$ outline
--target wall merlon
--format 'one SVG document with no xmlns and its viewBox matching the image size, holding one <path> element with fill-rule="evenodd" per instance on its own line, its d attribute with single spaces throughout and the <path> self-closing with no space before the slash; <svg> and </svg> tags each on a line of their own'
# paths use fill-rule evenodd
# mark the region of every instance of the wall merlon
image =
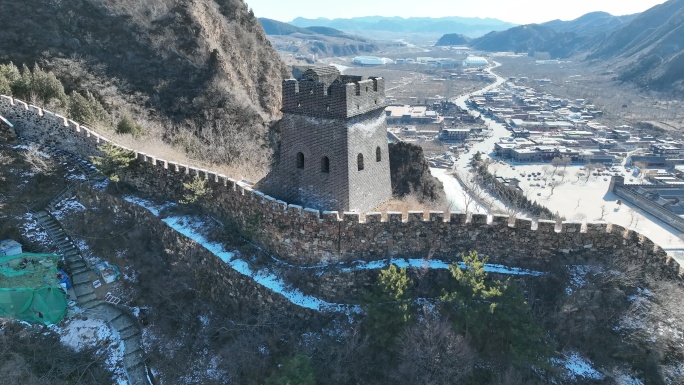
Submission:
<svg viewBox="0 0 684 385">
<path fill-rule="evenodd" d="M 434 222 L 438 222 L 442 223 L 445 222 L 445 215 L 444 211 L 430 211 L 429 214 L 429 221 Z"/>
<path fill-rule="evenodd" d="M 407 222 L 420 222 L 424 221 L 425 215 L 423 211 L 408 211 L 407 220 Z"/>
<path fill-rule="evenodd" d="M 604 222 L 600 222 L 596 223 L 587 223 L 586 225 L 587 229 L 587 233 L 594 234 L 600 234 L 607 233 L 609 232 L 608 228 L 608 224 Z"/>
<path fill-rule="evenodd" d="M 627 230 L 625 227 L 611 223 L 611 224 L 608 225 L 608 232 L 612 233 L 613 234 L 619 235 L 624 237 L 626 234 Z"/>
<path fill-rule="evenodd" d="M 238 182 L 234 179 L 230 178 L 226 178 L 226 188 L 230 191 L 236 191 L 237 183 Z"/>
<path fill-rule="evenodd" d="M 537 229 L 535 230 L 541 233 L 555 233 L 556 231 L 556 222 L 551 220 L 544 220 L 540 219 L 537 224 Z"/>
<path fill-rule="evenodd" d="M 462 226 L 466 224 L 468 215 L 465 213 L 451 213 L 450 216 L 450 220 L 449 220 L 452 224 L 453 225 Z"/>
<path fill-rule="evenodd" d="M 344 212 L 343 215 L 343 221 L 346 223 L 352 223 L 356 224 L 360 223 L 360 214 L 356 212 Z"/>
<path fill-rule="evenodd" d="M 281 212 L 286 213 L 288 208 L 288 204 L 285 202 L 281 200 L 276 200 L 275 204 L 276 206 L 276 210 Z"/>
<path fill-rule="evenodd" d="M 29 111 L 39 116 L 43 116 L 43 112 L 41 108 L 37 106 L 33 105 L 29 105 Z"/>
<path fill-rule="evenodd" d="M 192 177 L 199 176 L 199 170 L 197 168 L 189 167 L 188 170 L 188 174 Z"/>
<path fill-rule="evenodd" d="M 301 216 L 303 209 L 303 207 L 299 205 L 290 204 L 287 208 L 287 213 L 292 216 L 299 217 L 297 216 Z"/>
<path fill-rule="evenodd" d="M 533 223 L 531 220 L 522 218 L 516 218 L 513 226 L 515 229 L 524 230 L 532 230 Z"/>
<path fill-rule="evenodd" d="M 403 219 L 403 214 L 400 212 L 387 212 L 387 222 L 392 223 L 402 223 Z"/>
<path fill-rule="evenodd" d="M 470 225 L 473 226 L 483 226 L 487 225 L 487 221 L 488 215 L 486 214 L 472 214 L 470 220 Z"/>
<path fill-rule="evenodd" d="M 189 172 L 189 168 L 187 165 L 179 164 L 177 166 L 179 173 L 186 174 L 186 176 Z"/>
<path fill-rule="evenodd" d="M 338 211 L 323 211 L 321 217 L 321 219 L 325 222 L 339 222 L 340 220 Z"/>
<path fill-rule="evenodd" d="M 576 222 L 563 222 L 561 225 L 560 232 L 563 233 L 580 233 L 582 229 L 582 223 Z"/>
<path fill-rule="evenodd" d="M 365 214 L 365 222 L 368 223 L 378 223 L 382 222 L 382 213 L 378 212 L 370 212 Z"/>
<path fill-rule="evenodd" d="M 14 99 L 15 101 L 15 105 L 19 108 L 24 110 L 28 110 L 28 104 L 25 102 L 18 99 Z"/>
<path fill-rule="evenodd" d="M 8 105 L 12 106 L 15 105 L 14 100 L 12 97 L 4 95 L 0 95 L 0 102 L 5 103 Z"/>
<path fill-rule="evenodd" d="M 80 132 L 80 124 L 74 121 L 75 120 L 68 119 L 68 123 L 69 127 L 73 128 L 76 132 Z"/>
<path fill-rule="evenodd" d="M 508 226 L 510 221 L 510 217 L 507 215 L 493 215 L 491 225 L 497 227 L 506 227 Z"/>
<path fill-rule="evenodd" d="M 212 182 L 214 183 L 218 182 L 218 174 L 213 172 L 207 172 L 206 175 L 207 179 Z"/>
<path fill-rule="evenodd" d="M 169 168 L 169 162 L 163 159 L 158 159 L 157 161 L 157 165 L 166 170 L 170 169 Z"/>
<path fill-rule="evenodd" d="M 67 118 L 61 115 L 57 114 L 54 115 L 54 116 L 57 120 L 58 123 L 64 126 L 68 126 L 68 122 Z"/>
<path fill-rule="evenodd" d="M 316 221 L 320 220 L 320 211 L 316 209 L 308 208 L 304 208 L 303 211 L 303 217 L 309 220 L 316 220 Z"/>
</svg>

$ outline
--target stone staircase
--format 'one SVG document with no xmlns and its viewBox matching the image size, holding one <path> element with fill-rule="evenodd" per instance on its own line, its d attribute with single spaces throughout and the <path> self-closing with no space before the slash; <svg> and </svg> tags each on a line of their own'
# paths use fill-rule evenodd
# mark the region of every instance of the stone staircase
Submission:
<svg viewBox="0 0 684 385">
<path fill-rule="evenodd" d="M 141 335 L 136 319 L 125 307 L 102 300 L 95 293 L 92 282 L 99 278 L 83 257 L 80 250 L 68 235 L 58 220 L 52 213 L 57 205 L 65 199 L 72 196 L 73 189 L 82 183 L 91 184 L 106 179 L 98 173 L 96 168 L 87 162 L 61 150 L 40 146 L 41 150 L 67 159 L 81 169 L 86 177 L 86 181 L 68 186 L 47 204 L 45 208 L 32 212 L 36 220 L 46 231 L 63 256 L 68 265 L 71 272 L 71 280 L 78 305 L 83 309 L 86 316 L 104 320 L 118 332 L 124 345 L 124 365 L 128 379 L 129 385 L 145 385 L 150 384 L 147 368 L 145 364 L 145 353 L 142 346 Z"/>
</svg>

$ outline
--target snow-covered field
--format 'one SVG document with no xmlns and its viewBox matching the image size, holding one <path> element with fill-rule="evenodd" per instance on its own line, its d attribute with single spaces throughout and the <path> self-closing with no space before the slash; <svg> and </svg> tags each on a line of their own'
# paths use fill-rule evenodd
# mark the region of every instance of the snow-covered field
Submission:
<svg viewBox="0 0 684 385">
<path fill-rule="evenodd" d="M 609 191 L 610 176 L 591 176 L 587 182 L 585 177 L 577 178 L 581 165 L 572 165 L 567 167 L 565 177 L 555 176 L 556 181 L 564 181 L 555 188 L 552 194 L 547 182 L 536 181 L 521 177 L 520 173 L 543 172 L 546 167 L 549 175 L 554 168 L 549 164 L 507 164 L 496 163 L 489 168 L 497 175 L 509 178 L 515 177 L 521 180 L 521 186 L 531 200 L 535 200 L 549 208 L 553 213 L 557 212 L 570 221 L 586 221 L 590 222 L 601 221 L 617 224 L 634 230 L 646 236 L 665 249 L 684 249 L 684 241 L 679 239 L 680 232 L 660 221 L 651 215 L 624 201 L 619 207 L 616 203 L 618 197 Z M 478 151 L 487 157 L 493 156 L 494 144 L 502 137 L 507 137 L 511 134 L 504 126 L 485 117 L 485 123 L 492 132 L 492 136 L 484 141 L 473 144 L 469 153 L 460 155 L 455 169 L 466 172 L 471 156 Z M 455 209 L 464 210 L 464 200 L 461 186 L 443 170 L 431 169 L 432 173 L 443 182 L 448 199 L 453 200 Z M 468 96 L 462 96 L 456 100 L 457 105 L 465 108 L 465 101 Z M 680 264 L 684 264 L 684 255 L 670 253 Z M 626 175 L 624 167 L 617 166 L 622 175 Z M 503 83 L 504 79 L 497 76 L 497 85 Z M 532 184 L 546 184 L 545 189 Z M 491 85 L 478 93 L 494 88 Z M 478 114 L 474 110 L 471 114 Z M 477 208 L 471 211 L 478 212 Z M 631 176 L 626 177 L 627 182 Z M 484 208 L 478 208 L 481 212 Z"/>
<path fill-rule="evenodd" d="M 117 331 L 109 326 L 104 320 L 92 319 L 70 319 L 65 321 L 59 325 L 54 325 L 48 326 L 51 330 L 59 334 L 61 342 L 77 351 L 92 348 L 97 348 L 99 353 L 105 355 L 105 367 L 113 373 L 113 383 L 119 385 L 128 385 L 127 377 L 123 362 L 124 350 L 124 345 Z"/>
<path fill-rule="evenodd" d="M 554 188 L 552 193 L 548 183 L 553 182 L 550 177 L 553 167 L 549 164 L 535 164 L 515 165 L 496 163 L 490 166 L 490 170 L 499 176 L 510 178 L 515 177 L 521 180 L 520 187 L 526 192 L 528 197 L 547 207 L 553 212 L 557 212 L 569 221 L 583 221 L 592 222 L 601 221 L 617 224 L 634 230 L 648 237 L 657 244 L 666 249 L 684 248 L 684 242 L 679 238 L 680 232 L 633 205 L 622 200 L 622 205 L 617 205 L 618 196 L 609 191 L 610 176 L 590 176 L 588 180 L 579 174 L 584 172 L 579 165 L 567 166 L 565 178 L 554 175 L 555 182 L 561 183 Z M 521 172 L 527 176 L 533 172 L 543 172 L 546 167 L 547 182 L 529 180 L 521 176 Z M 626 175 L 623 167 L 618 167 L 622 176 Z M 546 185 L 544 188 L 532 186 L 534 184 Z M 564 170 L 560 166 L 559 171 Z"/>
</svg>

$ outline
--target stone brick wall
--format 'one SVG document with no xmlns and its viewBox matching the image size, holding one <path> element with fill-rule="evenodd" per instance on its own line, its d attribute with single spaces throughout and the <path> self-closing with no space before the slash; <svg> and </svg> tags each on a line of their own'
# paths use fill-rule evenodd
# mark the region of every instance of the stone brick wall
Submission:
<svg viewBox="0 0 684 385">
<path fill-rule="evenodd" d="M 358 76 L 342 76 L 336 68 L 329 66 L 306 70 L 299 80 L 290 79 L 283 82 L 283 113 L 280 159 L 270 174 L 259 183 L 258 188 L 268 194 L 291 203 L 300 204 L 320 210 L 346 210 L 364 212 L 391 198 L 391 186 L 388 148 L 386 136 L 384 80 L 380 78 L 363 79 Z"/>
<path fill-rule="evenodd" d="M 349 208 L 361 212 L 369 211 L 391 197 L 391 187 L 388 149 L 383 110 L 376 111 L 352 119 L 328 119 L 285 113 L 282 122 L 281 152 L 279 161 L 270 174 L 259 183 L 257 188 L 265 193 L 291 203 L 302 204 L 321 210 L 345 210 Z M 328 158 L 329 166 L 327 173 L 322 170 L 323 158 Z M 359 170 L 358 163 L 359 153 L 363 156 L 363 170 Z M 298 156 L 301 152 L 304 162 L 302 169 L 298 167 Z M 380 162 L 376 156 L 379 148 L 380 154 Z"/>
<path fill-rule="evenodd" d="M 183 192 L 182 182 L 190 180 L 196 175 L 207 180 L 211 195 L 201 202 L 204 209 L 228 224 L 233 224 L 248 237 L 272 253 L 294 264 L 307 265 L 325 262 L 384 259 L 390 257 L 416 257 L 430 255 L 446 260 L 458 260 L 460 253 L 475 249 L 489 257 L 492 262 L 531 268 L 553 262 L 564 264 L 577 262 L 577 258 L 590 256 L 606 259 L 624 257 L 634 260 L 666 276 L 678 276 L 682 273 L 678 264 L 648 238 L 618 225 L 599 223 L 583 224 L 570 222 L 558 225 L 551 221 L 533 222 L 516 218 L 512 223 L 507 216 L 473 215 L 469 220 L 463 213 L 411 212 L 404 219 L 400 213 L 388 213 L 385 218 L 379 213 L 352 213 L 324 212 L 287 203 L 241 185 L 233 179 L 208 171 L 181 165 L 137 152 L 138 165 L 122 175 L 122 179 L 148 194 L 167 200 L 179 198 Z M 58 147 L 84 157 L 98 153 L 97 146 L 107 140 L 71 121 L 3 96 L 0 100 L 0 113 L 12 121 L 18 133 Z"/>
</svg>

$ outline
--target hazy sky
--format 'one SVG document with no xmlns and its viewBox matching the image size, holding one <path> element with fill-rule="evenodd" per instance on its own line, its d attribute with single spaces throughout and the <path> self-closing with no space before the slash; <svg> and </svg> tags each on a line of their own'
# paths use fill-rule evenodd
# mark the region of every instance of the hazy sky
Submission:
<svg viewBox="0 0 684 385">
<path fill-rule="evenodd" d="M 616 15 L 622 15 L 641 12 L 655 5 L 664 3 L 665 0 L 495 0 L 427 0 L 423 1 L 389 0 L 244 0 L 254 11 L 257 17 L 263 17 L 288 22 L 299 16 L 310 18 L 324 17 L 331 18 L 348 18 L 361 16 L 442 17 L 440 16 L 489 17 L 520 24 L 539 23 L 555 19 L 570 20 L 592 11 L 604 11 Z"/>
</svg>

